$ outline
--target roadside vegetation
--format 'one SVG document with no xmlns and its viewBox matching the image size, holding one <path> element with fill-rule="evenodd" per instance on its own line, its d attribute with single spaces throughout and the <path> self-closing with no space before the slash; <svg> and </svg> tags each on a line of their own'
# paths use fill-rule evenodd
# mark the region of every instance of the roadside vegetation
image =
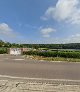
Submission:
<svg viewBox="0 0 80 92">
<path fill-rule="evenodd" d="M 35 59 L 42 60 L 55 61 L 62 61 L 75 62 L 80 62 L 80 51 L 50 51 L 46 52 L 36 51 L 30 51 L 22 53 L 27 56 L 28 55 L 33 56 L 30 58 Z"/>
<path fill-rule="evenodd" d="M 1 47 L 0 50 L 0 54 L 7 54 L 7 48 L 5 47 Z"/>
<path fill-rule="evenodd" d="M 34 55 L 26 55 L 26 58 L 36 60 L 45 61 L 58 62 L 66 61 L 69 62 L 80 62 L 80 59 L 74 58 L 69 58 L 57 57 L 47 57 Z"/>
<path fill-rule="evenodd" d="M 70 51 L 49 51 L 45 52 L 37 51 L 27 51 L 29 52 L 25 52 L 22 54 L 30 55 L 34 55 L 48 57 L 57 57 L 70 58 L 76 58 L 80 59 L 80 51 L 78 52 L 74 51 L 70 52 L 72 51 L 68 52 Z"/>
<path fill-rule="evenodd" d="M 64 44 L 19 44 L 13 43 L 5 42 L 1 40 L 0 41 L 0 54 L 7 54 L 8 50 L 7 52 L 8 48 L 32 48 L 30 51 L 24 52 L 23 51 L 23 55 L 30 56 L 32 56 L 34 58 L 46 60 L 59 61 L 70 61 L 68 62 L 72 61 L 76 62 L 80 62 L 80 43 L 76 43 Z M 36 51 L 32 50 L 35 49 L 36 49 Z"/>
</svg>

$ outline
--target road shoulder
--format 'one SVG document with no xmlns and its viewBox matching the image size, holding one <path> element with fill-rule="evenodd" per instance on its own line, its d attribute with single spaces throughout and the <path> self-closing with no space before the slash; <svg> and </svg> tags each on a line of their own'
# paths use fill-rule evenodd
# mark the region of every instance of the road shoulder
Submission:
<svg viewBox="0 0 80 92">
<path fill-rule="evenodd" d="M 60 79 L 62 80 L 58 79 L 39 79 L 37 78 L 38 79 L 34 78 L 22 78 L 24 79 L 20 78 L 12 78 L 6 77 L 8 78 L 4 77 L 5 78 L 0 77 L 0 92 L 80 92 L 80 80 L 66 80 Z"/>
</svg>

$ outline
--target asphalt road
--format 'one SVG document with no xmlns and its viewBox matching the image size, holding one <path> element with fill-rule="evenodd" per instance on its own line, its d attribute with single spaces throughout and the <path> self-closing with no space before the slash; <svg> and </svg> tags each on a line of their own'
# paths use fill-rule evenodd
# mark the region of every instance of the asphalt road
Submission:
<svg viewBox="0 0 80 92">
<path fill-rule="evenodd" d="M 54 62 L 49 62 L 45 61 L 45 62 L 40 61 L 28 60 L 29 59 L 25 60 L 23 56 L 14 56 L 4 55 L 0 55 L 0 75 L 5 75 L 18 77 L 22 77 L 37 78 L 41 78 L 56 79 L 65 79 L 76 80 L 80 80 L 80 63 L 74 63 L 62 62 L 58 62 L 52 63 Z"/>
</svg>

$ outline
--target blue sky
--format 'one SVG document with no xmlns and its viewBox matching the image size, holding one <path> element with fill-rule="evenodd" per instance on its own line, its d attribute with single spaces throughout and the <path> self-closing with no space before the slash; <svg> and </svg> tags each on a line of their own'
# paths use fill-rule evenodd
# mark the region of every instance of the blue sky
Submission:
<svg viewBox="0 0 80 92">
<path fill-rule="evenodd" d="M 20 43 L 55 43 L 71 43 L 80 42 L 80 6 L 80 0 L 0 0 L 0 39 L 4 40 L 5 41 Z"/>
</svg>

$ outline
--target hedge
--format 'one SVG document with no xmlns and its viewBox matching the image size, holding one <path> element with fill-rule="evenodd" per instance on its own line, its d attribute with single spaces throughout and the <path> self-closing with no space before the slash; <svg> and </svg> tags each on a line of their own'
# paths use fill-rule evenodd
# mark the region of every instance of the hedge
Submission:
<svg viewBox="0 0 80 92">
<path fill-rule="evenodd" d="M 59 52 L 55 51 L 49 52 L 51 51 L 46 52 L 34 51 L 30 51 L 26 52 L 23 52 L 23 54 L 30 55 L 35 55 L 47 57 L 58 57 L 71 58 L 80 58 L 80 52 Z"/>
</svg>

